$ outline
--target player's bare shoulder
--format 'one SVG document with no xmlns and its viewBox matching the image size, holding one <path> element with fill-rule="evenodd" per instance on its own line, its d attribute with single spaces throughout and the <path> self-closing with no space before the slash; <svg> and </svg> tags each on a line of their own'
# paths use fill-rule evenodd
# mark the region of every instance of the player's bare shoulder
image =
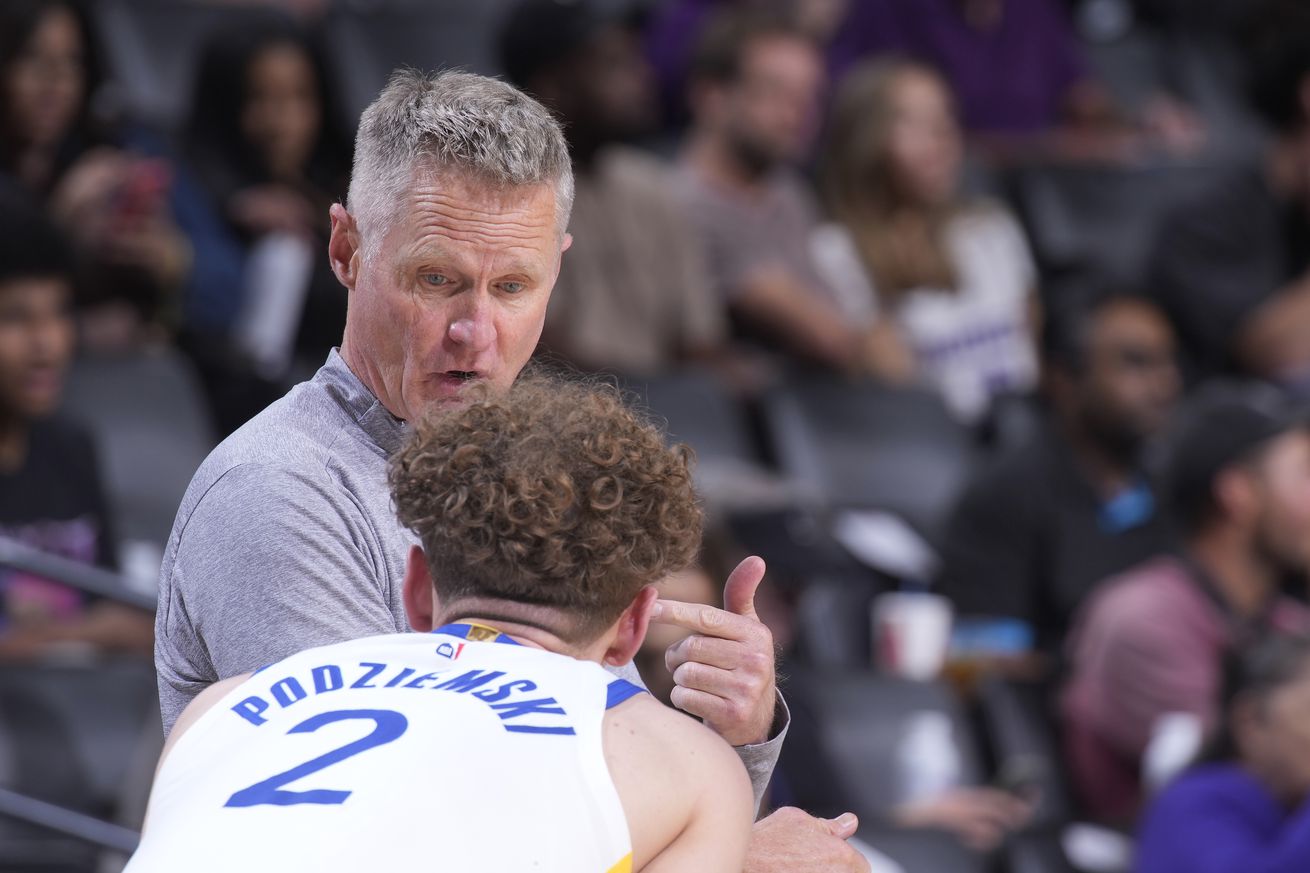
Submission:
<svg viewBox="0 0 1310 873">
<path fill-rule="evenodd" d="M 699 832 L 712 831 L 715 854 L 728 860 L 697 856 L 695 870 L 740 869 L 740 858 L 733 861 L 738 843 L 743 856 L 754 814 L 751 782 L 738 756 L 722 738 L 693 718 L 658 701 L 649 694 L 639 694 L 609 711 L 604 724 L 604 744 L 606 759 L 630 826 L 636 870 L 650 868 L 681 839 L 683 851 L 697 852 L 695 835 Z"/>
</svg>

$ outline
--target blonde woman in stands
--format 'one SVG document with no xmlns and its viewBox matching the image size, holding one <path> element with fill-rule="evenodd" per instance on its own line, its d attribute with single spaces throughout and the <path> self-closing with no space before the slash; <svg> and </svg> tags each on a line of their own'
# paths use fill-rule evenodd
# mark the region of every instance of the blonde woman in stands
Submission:
<svg viewBox="0 0 1310 873">
<path fill-rule="evenodd" d="M 983 416 L 996 393 L 1028 390 L 1036 383 L 1037 363 L 1031 327 L 1036 272 L 1023 233 L 1014 218 L 999 204 L 966 198 L 960 190 L 963 144 L 954 98 L 940 75 L 928 66 L 904 59 L 883 59 L 858 68 L 845 79 L 836 98 L 823 162 L 822 188 L 833 223 L 817 230 L 812 241 L 816 259 L 832 287 L 841 290 L 848 317 L 872 324 L 876 334 L 867 362 L 874 373 L 889 382 L 918 382 L 936 387 L 959 418 L 972 422 Z"/>
</svg>

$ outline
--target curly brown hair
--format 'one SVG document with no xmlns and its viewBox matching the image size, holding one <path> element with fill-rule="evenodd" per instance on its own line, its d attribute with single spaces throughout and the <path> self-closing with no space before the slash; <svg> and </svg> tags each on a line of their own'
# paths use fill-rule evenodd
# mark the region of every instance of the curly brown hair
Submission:
<svg viewBox="0 0 1310 873">
<path fill-rule="evenodd" d="M 686 446 L 665 447 L 660 431 L 626 404 L 615 386 L 534 375 L 521 377 L 507 393 L 477 397 L 461 407 L 439 410 L 418 424 L 409 440 L 391 459 L 388 478 L 399 519 L 419 536 L 441 601 L 447 606 L 467 597 L 493 598 L 561 609 L 573 618 L 572 641 L 594 638 L 617 618 L 644 586 L 693 564 L 701 539 L 702 515 L 690 474 L 691 452 Z"/>
</svg>

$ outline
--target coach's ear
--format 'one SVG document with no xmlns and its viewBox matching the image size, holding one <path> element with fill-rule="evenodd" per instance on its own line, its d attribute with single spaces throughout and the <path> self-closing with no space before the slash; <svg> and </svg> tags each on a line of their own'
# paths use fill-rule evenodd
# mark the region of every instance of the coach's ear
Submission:
<svg viewBox="0 0 1310 873">
<path fill-rule="evenodd" d="M 361 253 L 358 226 L 353 216 L 340 203 L 333 203 L 328 211 L 331 223 L 328 250 L 330 266 L 339 281 L 349 290 L 354 290 L 358 276 Z"/>
<path fill-rule="evenodd" d="M 418 632 L 428 632 L 434 629 L 435 595 L 432 579 L 423 550 L 415 544 L 409 552 L 403 586 L 403 601 L 407 617 L 412 629 Z"/>
<path fill-rule="evenodd" d="M 658 592 L 654 585 L 647 585 L 642 589 L 634 600 L 618 619 L 615 637 L 604 655 L 604 663 L 615 666 L 621 666 L 632 661 L 645 639 L 649 627 L 652 610 L 658 598 Z"/>
</svg>

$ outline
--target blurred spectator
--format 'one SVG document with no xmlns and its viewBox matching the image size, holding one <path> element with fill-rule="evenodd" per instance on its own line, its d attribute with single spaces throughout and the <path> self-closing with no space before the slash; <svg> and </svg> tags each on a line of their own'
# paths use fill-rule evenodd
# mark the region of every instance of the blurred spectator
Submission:
<svg viewBox="0 0 1310 873">
<path fill-rule="evenodd" d="M 941 69 L 958 96 L 966 129 L 994 145 L 1016 144 L 1031 139 L 1071 158 L 1116 155 L 1133 139 L 1132 129 L 1139 125 L 1161 145 L 1184 152 L 1200 145 L 1202 134 L 1194 115 L 1173 99 L 1160 94 L 1145 102 L 1140 119 L 1130 118 L 1088 68 L 1066 8 L 1056 0 L 878 0 L 895 12 L 881 23 L 886 41 L 884 49 L 899 50 L 924 58 Z"/>
<path fill-rule="evenodd" d="M 1243 653 L 1229 668 L 1218 738 L 1205 762 L 1179 778 L 1149 807 L 1139 834 L 1135 873 L 1293 873 L 1310 868 L 1310 642 L 1310 638 L 1299 636 L 1274 637 Z"/>
<path fill-rule="evenodd" d="M 1270 19 L 1265 24 L 1277 33 L 1258 42 L 1251 58 L 1253 103 L 1275 131 L 1260 166 L 1232 174 L 1164 219 L 1156 242 L 1152 268 L 1155 288 L 1178 328 L 1187 354 L 1201 376 L 1232 369 L 1306 390 L 1310 383 L 1310 16 L 1302 5 L 1299 23 Z"/>
<path fill-rule="evenodd" d="M 187 302 L 188 322 L 196 333 L 216 340 L 224 338 L 256 374 L 273 381 L 309 373 L 342 338 L 347 295 L 330 271 L 327 258 L 328 206 L 344 197 L 350 166 L 350 144 L 335 126 L 334 99 L 322 57 L 306 33 L 282 16 L 273 16 L 255 32 L 247 26 L 215 32 L 203 49 L 184 140 L 186 159 L 225 226 L 215 235 L 193 234 L 193 244 L 205 258 L 235 257 L 243 280 L 240 287 L 196 286 Z"/>
<path fill-rule="evenodd" d="M 711 356 L 724 342 L 726 331 L 722 305 L 712 286 L 702 250 L 670 189 L 671 169 L 658 160 L 622 143 L 653 131 L 656 110 L 650 72 L 643 59 L 632 19 L 591 0 L 566 4 L 557 0 L 528 0 L 515 8 L 501 35 L 502 62 L 511 80 L 541 99 L 562 121 L 574 163 L 575 199 L 569 228 L 575 240 L 562 261 L 542 337 L 545 348 L 581 367 L 644 375 L 666 370 L 684 361 Z"/>
<path fill-rule="evenodd" d="M 1273 390 L 1213 386 L 1203 390 L 1182 410 L 1168 446 L 1163 490 L 1184 534 L 1180 553 L 1157 557 L 1103 584 L 1087 603 L 1069 640 L 1070 676 L 1061 699 L 1066 751 L 1074 783 L 1092 817 L 1111 822 L 1126 822 L 1136 814 L 1141 797 L 1140 773 L 1144 754 L 1164 716 L 1181 713 L 1195 716 L 1207 731 L 1216 721 L 1224 652 L 1275 631 L 1298 632 L 1310 628 L 1310 614 L 1302 604 L 1281 594 L 1284 582 L 1295 581 L 1303 590 L 1310 565 L 1310 431 Z"/>
<path fill-rule="evenodd" d="M 900 827 L 939 830 L 953 834 L 966 846 L 976 852 L 992 852 L 1009 837 L 1029 824 L 1034 808 L 1031 802 L 1002 789 L 986 786 L 961 786 L 950 789 L 935 797 L 905 805 L 893 812 L 892 821 Z"/>
<path fill-rule="evenodd" d="M 0 236 L 6 243 L 0 250 L 0 534 L 41 550 L 108 569 L 115 568 L 114 543 L 94 451 L 89 435 L 76 425 L 52 415 L 59 404 L 64 380 L 73 352 L 71 253 L 62 236 L 26 199 L 8 188 L 0 190 Z M 152 618 L 134 609 L 93 600 L 63 585 L 16 571 L 0 570 L 0 661 L 38 656 L 55 646 L 82 643 L 145 654 L 152 650 Z"/>
<path fill-rule="evenodd" d="M 964 124 L 974 133 L 1016 135 L 1041 133 L 1062 124 L 1097 125 L 1113 117 L 1114 109 L 1109 98 L 1090 73 L 1065 9 L 1054 0 L 887 0 L 895 7 L 901 47 L 940 66 L 959 97 Z"/>
<path fill-rule="evenodd" d="M 1032 625 L 1040 650 L 1050 653 L 1059 649 L 1077 608 L 1097 582 L 1161 551 L 1170 543 L 1169 528 L 1141 466 L 1142 446 L 1165 425 L 1179 392 L 1172 331 L 1157 307 L 1140 297 L 1106 290 L 1079 304 L 1052 309 L 1043 326 L 1045 416 L 1030 438 L 986 467 L 967 488 L 948 525 L 939 584 L 961 615 L 1016 617 Z"/>
<path fill-rule="evenodd" d="M 110 141 L 103 124 L 97 123 L 89 104 L 101 80 L 99 61 L 82 7 L 55 0 L 20 0 L 5 4 L 0 35 L 0 96 L 3 100 L 3 138 L 0 143 L 4 171 L 29 190 L 44 197 L 50 193 L 85 152 Z"/>
<path fill-rule="evenodd" d="M 42 198 L 57 221 L 71 235 L 89 278 L 79 287 L 88 343 L 120 347 L 138 342 L 165 318 L 175 292 L 187 276 L 190 264 L 188 247 L 167 210 L 170 168 L 159 160 L 134 156 L 119 149 L 117 139 L 92 110 L 101 77 L 93 38 L 83 7 L 74 0 L 13 0 L 0 5 L 0 172 Z"/>
<path fill-rule="evenodd" d="M 831 117 L 822 188 L 831 214 L 841 224 L 822 227 L 814 236 L 815 257 L 833 289 L 841 289 L 851 321 L 874 326 L 870 360 L 876 374 L 889 382 L 915 378 L 937 387 L 961 419 L 978 420 L 996 393 L 1026 391 L 1036 385 L 1037 359 L 1031 328 L 1036 272 L 1021 228 L 1001 204 L 967 201 L 960 192 L 962 144 L 953 100 L 945 82 L 931 69 L 909 61 L 884 60 L 858 69 L 843 82 Z"/>
<path fill-rule="evenodd" d="M 837 82 L 845 71 L 873 50 L 883 46 L 889 22 L 894 21 L 884 4 L 870 0 L 667 0 L 653 6 L 645 37 L 645 48 L 654 70 L 670 121 L 678 125 L 686 120 L 686 97 L 687 75 L 696 43 L 708 23 L 720 9 L 727 7 L 783 11 L 798 28 L 825 49 L 828 73 Z"/>
<path fill-rule="evenodd" d="M 673 0 L 657 13 L 648 32 L 647 48 L 666 91 L 679 82 L 692 54 L 688 47 L 705 27 L 714 6 L 780 6 L 824 49 L 829 73 L 838 82 L 861 57 L 904 53 L 939 68 L 958 96 L 964 126 L 998 157 L 1007 157 L 1017 148 L 1021 157 L 1034 145 L 1071 158 L 1124 155 L 1136 138 L 1135 128 L 1142 128 L 1150 141 L 1176 151 L 1189 151 L 1200 145 L 1204 135 L 1193 112 L 1175 99 L 1160 92 L 1145 100 L 1137 118 L 1129 117 L 1090 70 L 1064 5 L 1057 0 L 785 0 L 771 5 L 763 0 Z M 678 119 L 678 103 L 670 100 L 671 113 Z"/>
<path fill-rule="evenodd" d="M 809 249 L 809 239 L 817 224 L 817 209 L 803 179 L 794 167 L 812 138 L 823 78 L 820 55 L 808 37 L 782 20 L 730 14 L 712 21 L 699 45 L 691 74 L 691 101 L 694 118 L 677 180 L 686 215 L 705 240 L 716 285 L 742 326 L 790 352 L 837 369 L 861 369 L 869 342 L 866 332 L 849 325 L 819 273 Z"/>
</svg>

